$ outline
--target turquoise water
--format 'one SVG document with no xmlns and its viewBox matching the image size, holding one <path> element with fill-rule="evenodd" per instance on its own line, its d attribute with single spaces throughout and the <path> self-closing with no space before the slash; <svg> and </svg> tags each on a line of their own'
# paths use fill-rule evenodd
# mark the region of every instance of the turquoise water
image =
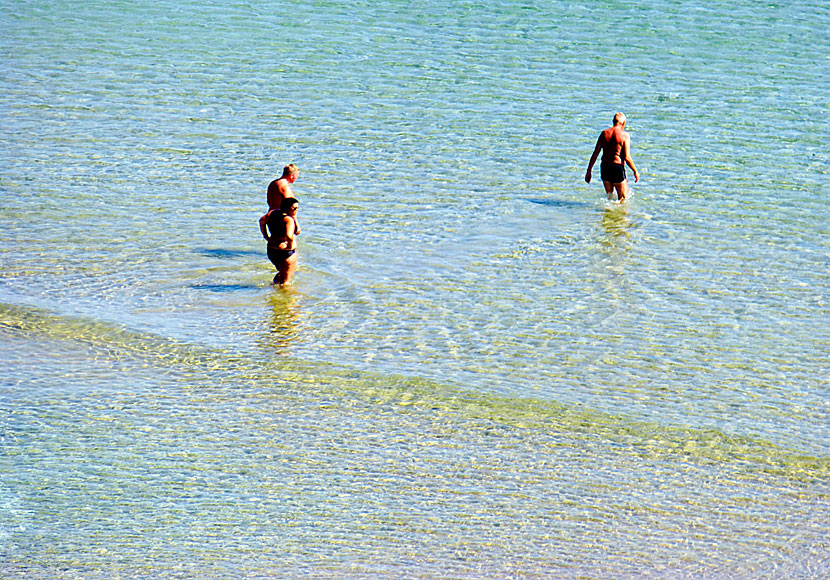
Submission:
<svg viewBox="0 0 830 580">
<path fill-rule="evenodd" d="M 330 3 L 272 4 L 0 2 L 0 202 L 0 354 L 5 362 L 0 388 L 0 576 L 13 578 L 821 578 L 830 566 L 830 363 L 830 211 L 826 202 L 830 8 L 815 2 L 737 2 Z M 257 226 L 267 185 L 287 162 L 298 163 L 301 235 L 296 285 L 276 291 Z M 618 109 L 626 112 L 641 180 L 624 206 L 607 203 L 600 184 L 582 181 L 595 139 Z"/>
</svg>

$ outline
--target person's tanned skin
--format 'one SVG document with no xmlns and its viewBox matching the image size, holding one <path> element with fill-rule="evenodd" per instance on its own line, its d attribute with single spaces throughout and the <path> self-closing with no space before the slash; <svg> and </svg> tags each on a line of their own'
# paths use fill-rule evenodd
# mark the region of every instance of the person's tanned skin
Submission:
<svg viewBox="0 0 830 580">
<path fill-rule="evenodd" d="M 589 163 L 585 178 L 586 183 L 590 183 L 592 175 L 592 169 L 601 150 L 602 152 L 602 160 L 601 164 L 603 176 L 603 183 L 606 193 L 610 199 L 612 194 L 616 189 L 618 200 L 621 202 L 625 200 L 628 194 L 628 186 L 623 164 L 627 164 L 634 171 L 635 183 L 639 180 L 639 173 L 635 166 L 630 154 L 630 135 L 624 130 L 626 123 L 625 114 L 617 113 L 614 118 L 614 125 L 601 133 L 598 139 Z M 612 176 L 608 180 L 605 176 Z"/>
</svg>

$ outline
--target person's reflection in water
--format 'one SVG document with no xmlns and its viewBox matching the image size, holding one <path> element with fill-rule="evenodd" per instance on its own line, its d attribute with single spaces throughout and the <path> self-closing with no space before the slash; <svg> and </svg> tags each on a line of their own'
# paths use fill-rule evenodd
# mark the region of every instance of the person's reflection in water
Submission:
<svg viewBox="0 0 830 580">
<path fill-rule="evenodd" d="M 607 236 L 603 244 L 612 246 L 619 247 L 623 241 L 627 242 L 630 241 L 632 224 L 628 217 L 628 208 L 623 205 L 616 205 L 612 207 L 606 207 L 602 220 L 602 224 Z"/>
<path fill-rule="evenodd" d="M 602 228 L 598 233 L 599 250 L 596 263 L 597 268 L 596 272 L 597 280 L 603 289 L 602 294 L 605 299 L 605 305 L 611 308 L 607 315 L 608 319 L 618 315 L 620 307 L 627 303 L 630 282 L 627 273 L 631 264 L 632 256 L 631 251 L 634 247 L 632 232 L 633 225 L 628 214 L 629 210 L 628 206 L 615 204 L 604 209 L 601 221 Z"/>
<path fill-rule="evenodd" d="M 289 289 L 276 292 L 269 292 L 267 298 L 270 316 L 268 320 L 267 331 L 261 338 L 261 343 L 263 347 L 275 349 L 280 354 L 288 354 L 291 343 L 298 333 L 297 324 L 299 320 L 299 310 L 295 293 Z"/>
</svg>

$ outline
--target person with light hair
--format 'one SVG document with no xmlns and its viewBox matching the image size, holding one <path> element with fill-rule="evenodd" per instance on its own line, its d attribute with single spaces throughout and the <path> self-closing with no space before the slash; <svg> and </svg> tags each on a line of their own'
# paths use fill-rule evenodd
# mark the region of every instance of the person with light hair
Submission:
<svg viewBox="0 0 830 580">
<path fill-rule="evenodd" d="M 601 170 L 601 176 L 606 194 L 612 200 L 612 194 L 616 191 L 618 201 L 622 202 L 627 198 L 629 189 L 625 169 L 626 163 L 634 172 L 635 184 L 639 179 L 639 173 L 630 154 L 630 135 L 625 131 L 626 117 L 623 113 L 619 112 L 614 115 L 613 126 L 601 132 L 589 163 L 585 178 L 586 183 L 591 183 L 592 169 L 601 150 L 602 151 Z"/>
</svg>

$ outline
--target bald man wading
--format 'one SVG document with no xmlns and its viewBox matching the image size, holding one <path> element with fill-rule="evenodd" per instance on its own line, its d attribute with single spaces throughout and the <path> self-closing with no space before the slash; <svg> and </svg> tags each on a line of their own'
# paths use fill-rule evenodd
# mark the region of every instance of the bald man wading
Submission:
<svg viewBox="0 0 830 580">
<path fill-rule="evenodd" d="M 625 131 L 626 119 L 624 113 L 616 113 L 613 122 L 613 126 L 601 132 L 589 163 L 585 178 L 586 183 L 590 183 L 592 175 L 592 169 L 601 150 L 602 151 L 601 170 L 601 176 L 608 199 L 613 199 L 612 194 L 616 191 L 618 202 L 624 201 L 628 195 L 628 187 L 625 169 L 625 163 L 634 171 L 635 183 L 639 180 L 639 174 L 630 155 L 630 135 Z"/>
</svg>

